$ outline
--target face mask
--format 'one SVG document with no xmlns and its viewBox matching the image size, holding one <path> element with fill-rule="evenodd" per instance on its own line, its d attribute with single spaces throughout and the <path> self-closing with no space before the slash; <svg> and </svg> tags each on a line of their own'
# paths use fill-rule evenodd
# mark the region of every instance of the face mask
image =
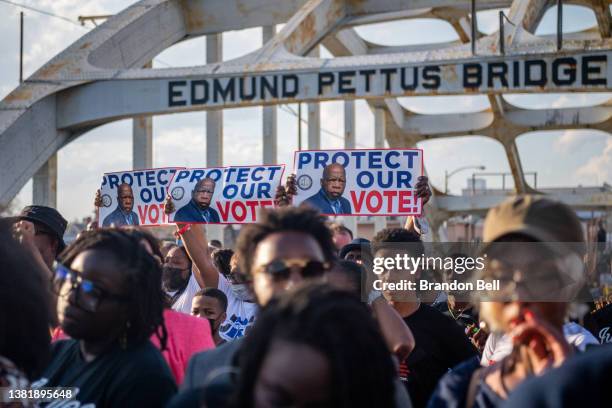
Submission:
<svg viewBox="0 0 612 408">
<path fill-rule="evenodd" d="M 176 291 L 184 287 L 190 277 L 184 278 L 182 274 L 184 270 L 177 268 L 164 265 L 162 269 L 162 281 L 164 288 L 168 291 Z"/>
<path fill-rule="evenodd" d="M 248 284 L 243 283 L 241 284 L 232 284 L 231 286 L 232 292 L 235 298 L 242 301 L 252 302 L 252 295 L 247 285 Z"/>
<path fill-rule="evenodd" d="M 214 334 L 218 331 L 218 327 L 216 327 L 216 319 L 214 319 L 208 318 L 207 320 L 209 321 L 212 333 L 213 334 Z"/>
</svg>

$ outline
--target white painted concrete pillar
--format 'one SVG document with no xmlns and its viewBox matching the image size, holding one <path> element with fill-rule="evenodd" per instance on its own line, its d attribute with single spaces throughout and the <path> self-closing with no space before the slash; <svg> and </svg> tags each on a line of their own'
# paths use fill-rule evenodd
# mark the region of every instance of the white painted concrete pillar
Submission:
<svg viewBox="0 0 612 408">
<path fill-rule="evenodd" d="M 276 164 L 278 160 L 277 157 L 277 106 L 263 106 L 263 132 L 262 139 L 263 145 L 262 149 L 263 155 L 263 164 Z M 266 26 L 262 27 L 262 44 L 266 44 L 269 40 L 273 38 L 276 32 L 275 25 L 271 26 Z"/>
<path fill-rule="evenodd" d="M 215 110 L 210 110 L 206 112 L 206 166 L 210 167 L 223 166 L 223 114 L 222 110 Z M 206 36 L 206 63 L 222 62 L 222 35 L 220 34 Z"/>
<path fill-rule="evenodd" d="M 55 208 L 57 208 L 57 153 L 54 153 L 49 159 L 35 174 L 33 177 L 33 199 L 32 203 L 35 205 L 43 205 Z"/>
<path fill-rule="evenodd" d="M 386 111 L 381 108 L 374 108 L 374 118 L 375 148 L 385 148 L 385 142 L 384 144 L 386 133 L 385 119 Z M 385 228 L 386 228 L 386 216 L 374 216 L 375 228 L 375 233 Z"/>
<path fill-rule="evenodd" d="M 132 165 L 134 169 L 153 168 L 153 149 L 152 126 L 152 117 L 148 116 L 143 116 L 133 118 L 133 154 Z M 148 62 L 143 68 L 152 68 L 152 63 Z"/>
<path fill-rule="evenodd" d="M 209 167 L 223 166 L 223 110 L 216 109 L 206 111 L 206 166 Z M 223 61 L 222 50 L 222 34 L 215 34 L 206 36 L 206 64 L 217 62 Z M 223 242 L 223 224 L 207 226 L 208 240 L 217 239 Z"/>
<path fill-rule="evenodd" d="M 384 148 L 385 146 L 386 127 L 385 120 L 386 111 L 382 108 L 374 108 L 374 127 L 375 141 L 374 139 L 375 148 Z"/>
<path fill-rule="evenodd" d="M 319 103 L 307 103 L 308 119 L 308 149 L 320 149 L 321 144 L 320 141 L 320 107 Z M 309 54 L 309 56 L 314 57 L 319 57 L 320 53 L 318 45 Z"/>
<path fill-rule="evenodd" d="M 356 126 L 355 113 L 355 100 L 344 100 L 344 149 L 354 149 L 356 146 L 356 135 L 355 130 Z"/>
</svg>

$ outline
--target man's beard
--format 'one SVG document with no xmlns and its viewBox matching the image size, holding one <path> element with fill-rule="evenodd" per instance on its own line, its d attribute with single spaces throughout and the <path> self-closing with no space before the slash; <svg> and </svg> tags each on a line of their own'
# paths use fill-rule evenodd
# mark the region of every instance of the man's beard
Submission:
<svg viewBox="0 0 612 408">
<path fill-rule="evenodd" d="M 171 292 L 177 291 L 183 288 L 187 284 L 189 277 L 183 277 L 182 272 L 183 270 L 176 268 L 164 266 L 162 272 L 162 285 L 165 290 Z"/>
</svg>

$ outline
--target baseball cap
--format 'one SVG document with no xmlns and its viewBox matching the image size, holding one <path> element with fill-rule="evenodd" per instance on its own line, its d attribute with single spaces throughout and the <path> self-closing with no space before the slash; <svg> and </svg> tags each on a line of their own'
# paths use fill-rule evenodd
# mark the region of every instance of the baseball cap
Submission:
<svg viewBox="0 0 612 408">
<path fill-rule="evenodd" d="M 522 234 L 544 243 L 555 243 L 550 248 L 557 251 L 562 247 L 558 243 L 569 243 L 580 244 L 584 243 L 584 236 L 581 224 L 575 212 L 568 206 L 560 202 L 542 196 L 528 195 L 522 195 L 510 199 L 491 209 L 486 216 L 483 229 L 483 241 L 490 243 L 510 234 Z M 572 245 L 567 247 L 582 255 L 584 245 Z"/>
<path fill-rule="evenodd" d="M 58 253 L 62 251 L 66 246 L 63 237 L 67 226 L 67 222 L 56 209 L 50 207 L 37 205 L 30 206 L 25 206 L 18 217 L 21 220 L 25 220 L 44 225 L 44 226 L 48 228 L 58 240 L 59 243 L 58 248 Z"/>
<path fill-rule="evenodd" d="M 339 253 L 339 258 L 342 259 L 352 250 L 360 250 L 365 249 L 370 250 L 370 241 L 364 238 L 356 238 L 346 245 L 342 247 Z"/>
</svg>

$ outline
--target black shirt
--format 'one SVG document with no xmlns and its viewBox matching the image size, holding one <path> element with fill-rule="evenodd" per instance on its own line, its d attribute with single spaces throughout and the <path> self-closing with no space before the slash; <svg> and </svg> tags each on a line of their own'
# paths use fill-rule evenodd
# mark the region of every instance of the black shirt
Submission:
<svg viewBox="0 0 612 408">
<path fill-rule="evenodd" d="M 597 339 L 601 344 L 612 343 L 612 304 L 609 304 L 604 307 L 584 316 L 584 325 Z"/>
<path fill-rule="evenodd" d="M 169 369 L 161 354 L 149 340 L 139 345 L 131 346 L 124 350 L 117 346 L 88 362 L 82 358 L 78 340 L 65 340 L 54 343 L 52 347 L 52 360 L 40 379 L 32 387 L 75 387 L 79 389 L 75 399 L 80 405 L 70 405 L 71 408 L 80 406 L 97 407 L 163 407 L 176 392 L 177 388 Z"/>
<path fill-rule="evenodd" d="M 451 319 L 432 307 L 422 303 L 417 311 L 404 319 L 411 330 L 415 339 L 415 348 L 404 363 L 400 364 L 400 377 L 407 389 L 415 407 L 424 407 L 435 388 L 439 380 L 448 370 L 471 357 L 478 356 L 478 352 L 464 333 L 462 328 Z"/>
</svg>

